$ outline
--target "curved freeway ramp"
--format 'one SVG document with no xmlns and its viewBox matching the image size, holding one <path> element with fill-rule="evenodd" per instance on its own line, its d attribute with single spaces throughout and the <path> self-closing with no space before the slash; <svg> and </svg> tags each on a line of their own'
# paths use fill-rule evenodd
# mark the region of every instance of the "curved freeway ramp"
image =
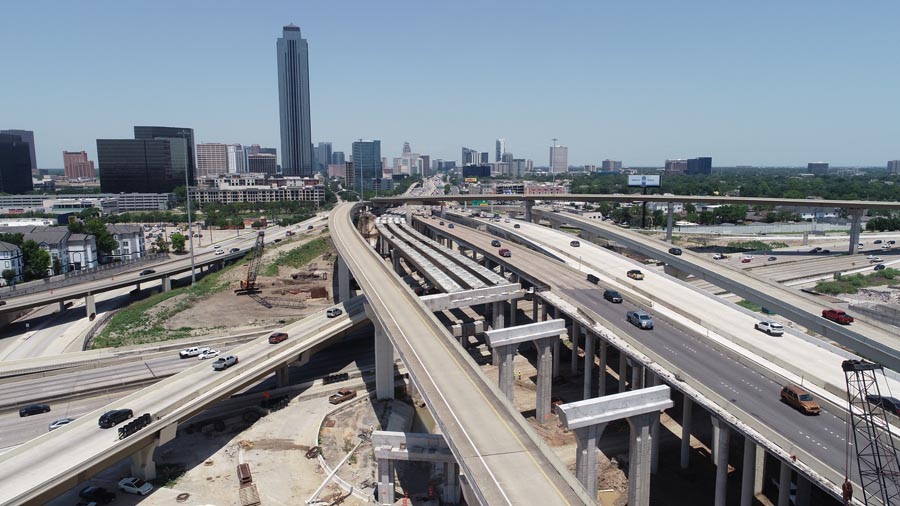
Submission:
<svg viewBox="0 0 900 506">
<path fill-rule="evenodd" d="M 381 260 L 376 253 L 356 231 L 352 221 L 352 213 L 359 204 L 344 204 L 335 209 L 329 220 L 333 241 L 365 294 L 375 317 L 385 330 L 446 438 L 475 496 L 467 499 L 486 505 L 558 505 L 595 504 L 574 477 L 531 430 L 524 419 L 501 395 L 498 389 L 488 383 L 475 364 L 462 350 L 431 312 L 402 283 Z"/>
</svg>

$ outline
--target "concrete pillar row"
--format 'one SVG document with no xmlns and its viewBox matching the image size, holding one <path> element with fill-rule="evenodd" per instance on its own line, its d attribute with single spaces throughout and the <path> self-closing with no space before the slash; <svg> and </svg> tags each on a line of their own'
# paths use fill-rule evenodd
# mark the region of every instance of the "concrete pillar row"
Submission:
<svg viewBox="0 0 900 506">
<path fill-rule="evenodd" d="M 153 459 L 154 453 L 157 446 L 157 440 L 154 440 L 151 444 L 139 450 L 131 456 L 132 460 L 131 465 L 131 475 L 140 479 L 147 481 L 155 479 L 157 476 L 155 462 Z"/>
<path fill-rule="evenodd" d="M 555 378 L 559 377 L 560 373 L 560 367 L 561 345 L 562 336 L 561 336 L 555 340 L 553 344 L 553 377 Z M 560 313 L 559 308 L 554 306 L 553 309 L 553 319 L 559 319 Z M 546 312 L 543 317 L 546 321 Z"/>
<path fill-rule="evenodd" d="M 809 506 L 811 498 L 811 482 L 803 476 L 798 473 L 797 476 L 795 506 Z"/>
<path fill-rule="evenodd" d="M 672 243 L 673 231 L 673 224 L 674 206 L 674 202 L 667 202 L 667 213 L 666 236 L 666 242 Z"/>
<path fill-rule="evenodd" d="M 858 253 L 858 246 L 861 228 L 861 219 L 865 211 L 864 209 L 850 209 L 851 222 L 849 252 L 852 256 Z"/>
<path fill-rule="evenodd" d="M 393 506 L 395 502 L 394 491 L 394 461 L 390 459 L 376 459 L 378 479 L 378 504 L 385 506 Z"/>
<path fill-rule="evenodd" d="M 594 498 L 597 496 L 598 488 L 597 484 L 599 467 L 598 454 L 599 450 L 597 445 L 600 437 L 605 428 L 605 423 L 578 428 L 574 430 L 577 442 L 576 457 L 576 477 L 579 481 L 586 488 L 589 497 Z"/>
<path fill-rule="evenodd" d="M 746 436 L 744 436 L 744 443 L 742 465 L 742 479 L 740 497 L 740 506 L 753 506 L 754 496 L 754 488 L 755 474 L 757 470 L 756 465 L 756 461 L 757 445 L 753 440 Z"/>
<path fill-rule="evenodd" d="M 61 312 L 65 312 L 66 308 L 64 299 L 58 302 L 58 312 L 63 313 Z"/>
<path fill-rule="evenodd" d="M 532 299 L 532 321 L 534 322 L 538 322 L 538 315 L 539 299 L 537 296 L 533 296 Z"/>
<path fill-rule="evenodd" d="M 516 323 L 517 303 L 517 299 L 513 299 L 508 302 L 510 308 L 509 323 L 509 327 L 514 327 L 518 324 Z"/>
<path fill-rule="evenodd" d="M 97 308 L 96 310 L 96 305 L 95 298 L 93 294 L 87 294 L 85 297 L 85 301 L 86 313 L 87 317 L 89 317 L 96 314 Z"/>
<path fill-rule="evenodd" d="M 505 322 L 504 313 L 502 305 L 502 302 L 494 302 L 493 305 L 493 319 L 494 317 L 493 326 L 494 329 L 498 329 L 505 328 Z"/>
<path fill-rule="evenodd" d="M 763 449 L 757 445 L 757 449 L 755 453 L 755 467 L 753 487 L 753 495 L 755 496 L 762 493 L 764 485 L 766 454 L 764 447 Z"/>
<path fill-rule="evenodd" d="M 640 389 L 644 387 L 644 367 L 637 363 L 632 363 L 632 371 L 631 390 L 635 390 Z"/>
<path fill-rule="evenodd" d="M 681 439 L 680 466 L 682 470 L 688 470 L 690 463 L 690 458 L 691 448 L 690 444 L 692 419 L 692 408 L 693 402 L 691 398 L 684 396 L 683 401 L 682 426 Z"/>
<path fill-rule="evenodd" d="M 493 352 L 498 359 L 499 377 L 499 388 L 506 398 L 512 403 L 514 402 L 514 360 L 518 345 L 508 345 L 504 346 L 497 346 L 493 348 Z"/>
<path fill-rule="evenodd" d="M 725 422 L 720 420 L 716 417 L 712 416 L 715 449 L 714 462 L 716 466 L 716 483 L 714 501 L 714 506 L 726 506 L 729 453 L 730 428 Z"/>
<path fill-rule="evenodd" d="M 403 276 L 403 273 L 400 262 L 400 256 L 399 251 L 395 250 L 391 252 L 392 267 L 395 273 L 399 276 Z M 349 291 L 349 282 L 348 284 L 348 293 Z"/>
</svg>

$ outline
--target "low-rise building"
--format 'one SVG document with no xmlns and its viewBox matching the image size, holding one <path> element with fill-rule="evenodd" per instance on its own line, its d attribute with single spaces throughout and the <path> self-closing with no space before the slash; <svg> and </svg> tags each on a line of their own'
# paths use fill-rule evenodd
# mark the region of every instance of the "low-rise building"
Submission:
<svg viewBox="0 0 900 506">
<path fill-rule="evenodd" d="M 106 229 L 118 243 L 118 248 L 109 253 L 109 257 L 114 261 L 119 261 L 136 260 L 146 255 L 145 242 L 143 238 L 143 230 L 140 226 L 136 225 L 107 224 Z"/>
<path fill-rule="evenodd" d="M 35 212 L 63 214 L 88 208 L 99 208 L 103 214 L 112 214 L 121 212 L 144 211 L 164 211 L 173 208 L 176 200 L 174 193 L 123 193 L 119 194 L 97 194 L 35 195 L 8 195 L 0 196 L 0 214 L 19 214 L 29 212 Z"/>
<path fill-rule="evenodd" d="M 197 187 L 191 187 L 190 192 L 192 201 L 202 204 L 213 202 L 225 204 L 244 202 L 305 201 L 316 202 L 324 202 L 325 196 L 325 187 L 317 178 L 284 177 L 276 177 L 258 173 L 243 173 L 245 174 L 224 175 L 200 180 Z"/>
<path fill-rule="evenodd" d="M 23 281 L 24 260 L 21 248 L 13 244 L 0 241 L 0 274 L 5 271 L 12 271 L 14 274 L 10 280 L 14 283 Z M 7 281 L 5 277 L 0 277 L 0 284 L 6 285 Z"/>
</svg>

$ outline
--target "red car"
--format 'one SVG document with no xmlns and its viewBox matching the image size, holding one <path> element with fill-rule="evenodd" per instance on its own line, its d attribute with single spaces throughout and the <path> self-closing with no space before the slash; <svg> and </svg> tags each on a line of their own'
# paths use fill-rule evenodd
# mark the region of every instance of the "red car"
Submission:
<svg viewBox="0 0 900 506">
<path fill-rule="evenodd" d="M 827 319 L 835 322 L 841 324 L 849 324 L 853 322 L 854 318 L 847 314 L 843 310 L 835 309 L 827 309 L 822 311 L 822 316 Z"/>
</svg>

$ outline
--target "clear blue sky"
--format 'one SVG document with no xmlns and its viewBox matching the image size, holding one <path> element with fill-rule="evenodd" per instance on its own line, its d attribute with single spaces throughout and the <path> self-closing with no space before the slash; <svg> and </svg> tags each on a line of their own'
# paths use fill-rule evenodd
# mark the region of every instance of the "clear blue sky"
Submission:
<svg viewBox="0 0 900 506">
<path fill-rule="evenodd" d="M 188 1 L 49 1 L 5 2 L 0 19 L 0 128 L 34 129 L 40 167 L 62 167 L 62 150 L 87 150 L 94 158 L 97 138 L 130 138 L 135 123 L 194 127 L 197 142 L 257 143 L 279 148 L 275 42 L 284 24 L 296 23 L 309 42 L 313 141 L 333 141 L 335 150 L 348 151 L 356 138 L 381 138 L 384 157 L 397 156 L 405 140 L 418 152 L 458 161 L 461 145 L 492 152 L 494 139 L 503 136 L 514 154 L 546 165 L 551 137 L 569 147 L 571 164 L 598 163 L 605 158 L 622 159 L 626 165 L 661 165 L 666 158 L 712 155 L 715 165 L 798 165 L 822 159 L 836 165 L 881 165 L 900 156 L 900 46 L 897 36 L 900 2 L 794 1 L 738 2 L 704 1 L 613 2 L 596 0 L 575 2 L 291 1 L 264 2 Z"/>
</svg>

